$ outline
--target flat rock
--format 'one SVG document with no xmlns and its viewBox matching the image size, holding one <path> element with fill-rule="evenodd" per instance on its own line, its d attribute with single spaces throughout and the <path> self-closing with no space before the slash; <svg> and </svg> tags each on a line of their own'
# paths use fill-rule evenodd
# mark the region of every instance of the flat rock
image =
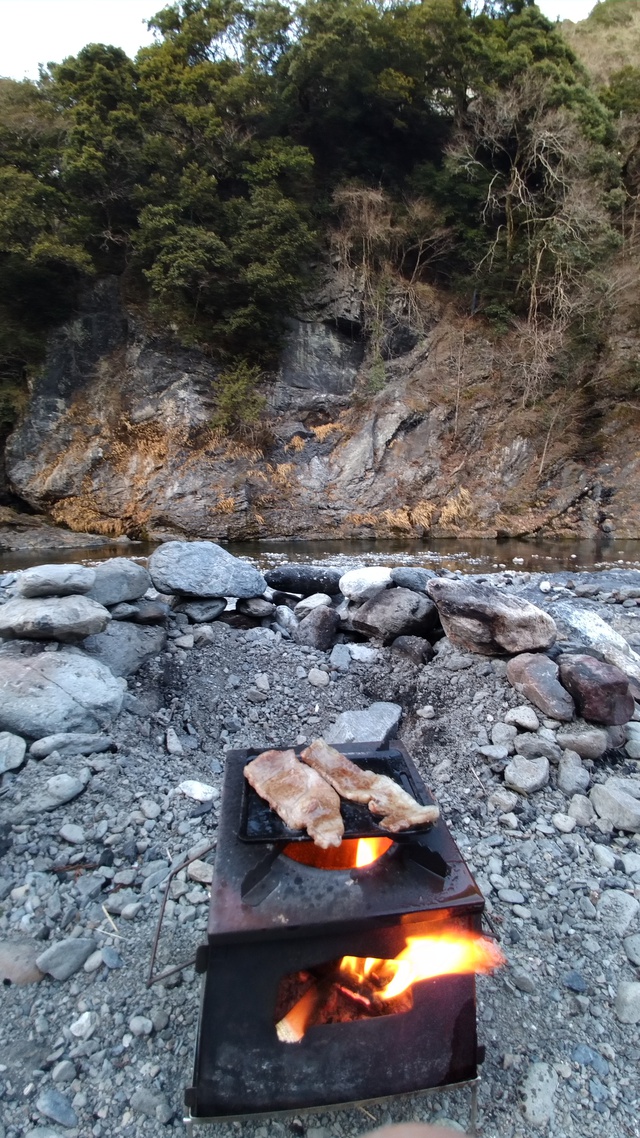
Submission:
<svg viewBox="0 0 640 1138">
<path fill-rule="evenodd" d="M 608 748 L 609 742 L 607 732 L 598 728 L 582 727 L 576 724 L 572 728 L 559 731 L 556 737 L 559 746 L 577 753 L 581 758 L 594 760 L 600 758 Z"/>
<path fill-rule="evenodd" d="M 151 586 L 151 579 L 147 569 L 132 559 L 126 558 L 113 558 L 98 563 L 95 567 L 95 579 L 88 594 L 95 600 L 106 606 L 136 600 L 142 597 Z"/>
<path fill-rule="evenodd" d="M 634 701 L 627 676 L 618 668 L 610 664 L 599 661 L 588 655 L 562 656 L 559 669 L 561 682 L 573 697 L 579 714 L 589 720 L 608 725 L 617 725 L 625 723 L 631 718 L 634 712 Z"/>
<path fill-rule="evenodd" d="M 365 742 L 385 742 L 392 736 L 401 718 L 402 710 L 400 705 L 389 702 L 376 702 L 365 710 L 346 711 L 341 713 L 332 727 L 324 733 L 325 740 L 330 743 Z"/>
<path fill-rule="evenodd" d="M 271 617 L 274 615 L 276 607 L 273 602 L 263 597 L 239 598 L 236 604 L 236 611 L 253 617 L 257 619 L 262 619 Z M 208 602 L 190 602 L 191 604 L 198 603 L 206 604 Z"/>
<path fill-rule="evenodd" d="M 81 652 L 62 649 L 55 653 L 44 652 L 34 656 L 0 654 L 0 729 L 37 739 L 56 733 L 66 733 L 72 731 L 95 732 L 107 726 L 120 711 L 123 699 L 123 686 L 102 663 Z"/>
<path fill-rule="evenodd" d="M 611 824 L 614 828 L 631 832 L 640 832 L 640 780 L 611 777 L 603 784 L 597 784 L 591 789 L 590 796 L 591 802 L 598 816 Z"/>
<path fill-rule="evenodd" d="M 352 660 L 362 663 L 374 663 L 379 659 L 380 651 L 365 644 L 352 643 L 347 646 Z"/>
<path fill-rule="evenodd" d="M 148 566 L 154 586 L 162 593 L 168 594 L 177 593 L 192 597 L 259 597 L 265 592 L 266 582 L 262 574 L 249 563 L 232 555 L 215 543 L 207 541 L 171 541 L 160 546 L 149 558 Z"/>
<path fill-rule="evenodd" d="M 87 638 L 83 645 L 83 650 L 108 668 L 114 676 L 124 677 L 134 673 L 146 662 L 165 648 L 167 640 L 166 630 L 158 626 L 148 626 L 122 621 L 112 622 L 104 632 Z"/>
<path fill-rule="evenodd" d="M 400 635 L 393 640 L 390 646 L 393 653 L 404 657 L 412 661 L 417 666 L 421 666 L 433 659 L 434 655 L 433 647 L 427 639 L 413 635 Z"/>
<path fill-rule="evenodd" d="M 79 796 L 85 788 L 85 784 L 81 779 L 67 773 L 60 773 L 49 778 L 42 789 L 37 790 L 22 799 L 12 813 L 13 820 L 18 821 L 31 816 L 56 809 Z"/>
<path fill-rule="evenodd" d="M 333 645 L 339 625 L 339 617 L 335 609 L 324 606 L 315 607 L 297 626 L 292 634 L 296 643 L 310 646 L 318 650 L 325 651 L 329 650 Z"/>
<path fill-rule="evenodd" d="M 640 1022 L 640 982 L 630 981 L 622 981 L 618 987 L 615 1004 L 615 1010 L 616 1016 L 620 1022 L 627 1024 L 635 1024 Z"/>
<path fill-rule="evenodd" d="M 335 644 L 330 654 L 329 661 L 330 665 L 338 671 L 344 673 L 348 672 L 351 661 L 351 657 L 348 645 L 344 644 Z"/>
<path fill-rule="evenodd" d="M 507 678 L 517 692 L 527 698 L 547 716 L 560 721 L 572 721 L 575 711 L 573 700 L 558 679 L 559 671 L 558 666 L 546 656 L 529 653 L 524 653 L 514 657 L 507 665 Z"/>
<path fill-rule="evenodd" d="M 578 826 L 586 826 L 591 824 L 595 817 L 595 811 L 588 797 L 577 793 L 572 796 L 567 812 L 570 817 L 574 818 Z"/>
<path fill-rule="evenodd" d="M 331 607 L 332 603 L 331 596 L 325 593 L 320 592 L 304 598 L 295 605 L 294 611 L 296 616 L 301 620 L 317 607 Z"/>
<path fill-rule="evenodd" d="M 487 655 L 523 653 L 548 648 L 554 643 L 556 636 L 555 622 L 549 615 L 526 600 L 505 593 L 491 585 L 437 578 L 429 582 L 427 592 L 436 603 L 444 629 L 451 642 L 469 651 Z"/>
<path fill-rule="evenodd" d="M 559 832 L 567 834 L 572 832 L 575 828 L 577 824 L 576 819 L 570 815 L 562 812 L 553 813 L 551 820 L 553 825 Z"/>
<path fill-rule="evenodd" d="M 554 1111 L 554 1097 L 558 1087 L 558 1077 L 554 1069 L 544 1062 L 537 1062 L 532 1064 L 523 1083 L 524 1109 L 525 1120 L 530 1124 L 536 1127 L 545 1127 L 553 1117 Z"/>
<path fill-rule="evenodd" d="M 96 947 L 95 941 L 90 938 L 78 938 L 66 938 L 50 946 L 36 958 L 36 964 L 41 971 L 50 975 L 58 981 L 66 980 L 79 971 Z"/>
<path fill-rule="evenodd" d="M 363 567 L 349 571 L 340 577 L 339 584 L 339 591 L 351 601 L 362 602 L 372 598 L 383 589 L 387 589 L 391 582 L 391 569 L 387 567 L 373 567 Z"/>
<path fill-rule="evenodd" d="M 28 598 L 87 594 L 94 583 L 96 575 L 93 569 L 75 564 L 52 564 L 32 567 L 18 574 L 15 588 L 18 595 Z"/>
<path fill-rule="evenodd" d="M 23 763 L 26 751 L 26 743 L 23 738 L 10 732 L 2 731 L 0 734 L 0 775 L 12 770 L 18 769 Z"/>
<path fill-rule="evenodd" d="M 534 733 L 520 734 L 514 741 L 515 752 L 529 758 L 543 756 L 549 759 L 550 762 L 558 763 L 562 755 L 561 749 L 555 742 L 547 739 L 540 735 Z"/>
<path fill-rule="evenodd" d="M 504 715 L 504 723 L 513 725 L 520 729 L 533 732 L 537 731 L 540 725 L 538 717 L 534 709 L 526 705 L 522 705 L 511 709 Z"/>
<path fill-rule="evenodd" d="M 625 892 L 618 889 L 610 889 L 603 892 L 596 907 L 599 918 L 608 930 L 622 937 L 627 933 L 634 922 L 640 909 L 640 902 Z"/>
<path fill-rule="evenodd" d="M 111 615 L 104 606 L 85 596 L 66 596 L 64 597 L 28 598 L 16 597 L 0 607 L 0 636 L 41 640 L 79 641 L 92 634 L 101 632 L 111 622 Z"/>
<path fill-rule="evenodd" d="M 217 619 L 226 610 L 226 598 L 213 597 L 201 600 L 182 600 L 175 604 L 174 611 L 185 614 L 191 623 L 208 623 Z M 268 602 L 262 601 L 262 598 L 252 598 L 244 604 L 255 604 L 256 601 L 260 601 L 262 605 L 269 605 L 269 611 L 260 615 L 270 615 L 274 610 L 274 606 Z M 243 612 L 248 611 L 244 609 L 237 609 Z"/>
<path fill-rule="evenodd" d="M 418 567 L 396 567 L 391 570 L 391 582 L 396 586 L 418 592 L 426 592 L 429 581 L 437 577 L 437 575 L 434 571 Z"/>
<path fill-rule="evenodd" d="M 431 600 L 423 594 L 402 588 L 390 588 L 363 602 L 352 617 L 352 625 L 355 630 L 382 640 L 384 644 L 390 644 L 397 636 L 423 636 L 438 623 L 437 609 Z"/>
<path fill-rule="evenodd" d="M 47 1088 L 41 1092 L 36 1100 L 36 1107 L 43 1116 L 67 1128 L 77 1127 L 78 1118 L 67 1096 L 52 1088 Z"/>
<path fill-rule="evenodd" d="M 171 611 L 169 606 L 165 601 L 146 599 L 142 598 L 134 604 L 130 606 L 133 610 L 131 618 L 134 622 L 142 624 L 164 624 Z"/>
<path fill-rule="evenodd" d="M 311 668 L 308 674 L 308 681 L 312 686 L 320 688 L 328 686 L 330 682 L 330 677 L 326 671 L 316 668 Z"/>
<path fill-rule="evenodd" d="M 73 845 L 80 845 L 84 844 L 86 837 L 85 833 L 82 827 L 73 823 L 67 822 L 59 829 L 59 836 L 65 841 Z"/>
<path fill-rule="evenodd" d="M 590 780 L 589 772 L 583 767 L 581 758 L 577 752 L 566 750 L 560 759 L 558 767 L 558 788 L 570 798 L 575 794 L 581 794 L 588 788 Z"/>
<path fill-rule="evenodd" d="M 109 736 L 104 734 L 75 733 L 68 732 L 43 737 L 32 743 L 29 749 L 29 755 L 36 759 L 43 759 L 56 750 L 61 756 L 86 755 L 101 753 L 114 747 L 113 739 Z"/>
<path fill-rule="evenodd" d="M 527 795 L 542 789 L 549 781 L 549 760 L 545 757 L 529 759 L 516 756 L 506 767 L 504 773 L 504 780 L 506 786 L 520 794 Z"/>
<path fill-rule="evenodd" d="M 329 566 L 311 565 L 293 563 L 285 564 L 269 570 L 265 574 L 265 580 L 271 588 L 307 597 L 320 593 L 335 595 L 340 591 L 341 570 Z"/>
<path fill-rule="evenodd" d="M 640 934 L 635 934 L 624 939 L 624 949 L 630 961 L 636 966 L 640 966 Z"/>
<path fill-rule="evenodd" d="M 0 940 L 0 982 L 5 983 L 21 984 L 38 983 L 43 977 L 44 973 L 37 965 L 38 948 L 33 941 L 20 941 Z"/>
</svg>

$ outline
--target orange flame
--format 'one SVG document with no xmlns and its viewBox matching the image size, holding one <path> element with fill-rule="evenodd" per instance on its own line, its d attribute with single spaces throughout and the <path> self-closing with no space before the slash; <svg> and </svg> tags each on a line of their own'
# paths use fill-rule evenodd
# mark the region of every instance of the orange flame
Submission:
<svg viewBox="0 0 640 1138">
<path fill-rule="evenodd" d="M 381 837 L 359 839 L 357 843 L 355 866 L 357 868 L 362 868 L 375 862 L 393 843 L 392 839 Z"/>
<path fill-rule="evenodd" d="M 489 973 L 504 963 L 504 956 L 494 941 L 473 934 L 457 932 L 445 932 L 439 935 L 407 938 L 407 947 L 394 959 L 343 957 L 339 969 L 361 980 L 368 976 L 374 976 L 379 982 L 387 981 L 377 994 L 381 999 L 390 1000 L 399 995 L 415 982 L 444 975 L 471 973 Z"/>
</svg>

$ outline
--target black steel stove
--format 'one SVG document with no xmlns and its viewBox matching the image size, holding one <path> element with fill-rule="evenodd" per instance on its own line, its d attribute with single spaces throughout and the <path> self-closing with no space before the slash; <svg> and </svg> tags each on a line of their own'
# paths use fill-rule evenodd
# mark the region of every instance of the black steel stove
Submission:
<svg viewBox="0 0 640 1138">
<path fill-rule="evenodd" d="M 320 983 L 342 957 L 394 959 L 411 937 L 432 935 L 445 927 L 480 934 L 484 901 L 442 818 L 431 827 L 386 840 L 387 850 L 364 868 L 326 868 L 304 863 L 321 857 L 313 843 L 299 841 L 280 824 L 266 834 L 260 807 L 249 799 L 243 768 L 259 751 L 231 751 L 227 756 L 206 944 L 198 950 L 197 967 L 204 977 L 193 1085 L 184 1093 L 190 1119 L 204 1121 L 359 1102 L 475 1080 L 480 1059 L 476 1030 L 475 975 L 440 976 L 413 984 L 410 1006 L 373 1017 L 369 1015 L 313 1025 L 295 1042 L 283 1041 L 278 1021 L 287 1010 L 287 983 L 310 977 Z M 362 766 L 389 771 L 425 804 L 433 801 L 405 750 L 395 742 L 385 747 L 377 743 L 338 745 L 343 753 Z M 345 817 L 347 837 L 337 855 L 346 858 L 359 830 L 358 817 Z M 382 836 L 365 807 L 361 830 Z"/>
</svg>

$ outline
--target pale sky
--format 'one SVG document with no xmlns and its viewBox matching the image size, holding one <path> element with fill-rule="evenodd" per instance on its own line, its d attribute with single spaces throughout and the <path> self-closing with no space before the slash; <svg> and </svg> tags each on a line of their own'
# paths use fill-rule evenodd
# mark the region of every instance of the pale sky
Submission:
<svg viewBox="0 0 640 1138">
<path fill-rule="evenodd" d="M 76 54 L 86 43 L 97 42 L 122 47 L 132 58 L 140 46 L 153 42 L 144 22 L 164 6 L 163 0 L 0 0 L 0 75 L 18 79 L 38 77 L 38 64 L 50 62 L 60 62 L 67 56 Z M 586 18 L 596 0 L 538 0 L 540 9 L 552 20 L 559 18 L 577 21 Z"/>
</svg>

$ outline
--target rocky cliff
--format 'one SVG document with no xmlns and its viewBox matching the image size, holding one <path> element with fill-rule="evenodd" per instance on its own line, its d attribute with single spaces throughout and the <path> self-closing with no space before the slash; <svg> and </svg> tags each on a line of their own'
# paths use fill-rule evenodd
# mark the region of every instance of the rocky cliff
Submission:
<svg viewBox="0 0 640 1138">
<path fill-rule="evenodd" d="M 170 331 L 160 334 L 124 305 L 116 279 L 105 280 L 86 297 L 75 320 L 53 339 L 44 371 L 33 384 L 28 412 L 7 443 L 4 462 L 13 491 L 31 506 L 72 529 L 111 535 L 162 537 L 185 535 L 231 540 L 265 537 L 421 536 L 481 536 L 543 534 L 590 537 L 602 531 L 620 537 L 640 537 L 640 507 L 635 490 L 640 472 L 637 432 L 638 409 L 630 401 L 599 405 L 561 391 L 549 398 L 523 398 L 523 349 L 515 333 L 497 338 L 482 321 L 463 317 L 437 293 L 424 293 L 420 341 L 400 324 L 386 339 L 384 377 L 367 367 L 358 281 L 329 267 L 323 268 L 316 293 L 290 324 L 279 372 L 268 387 L 268 423 L 255 442 L 224 438 L 211 429 L 218 370 L 204 354 L 178 346 Z M 612 371 L 638 358 L 640 343 L 624 312 L 612 326 L 599 368 Z"/>
</svg>

